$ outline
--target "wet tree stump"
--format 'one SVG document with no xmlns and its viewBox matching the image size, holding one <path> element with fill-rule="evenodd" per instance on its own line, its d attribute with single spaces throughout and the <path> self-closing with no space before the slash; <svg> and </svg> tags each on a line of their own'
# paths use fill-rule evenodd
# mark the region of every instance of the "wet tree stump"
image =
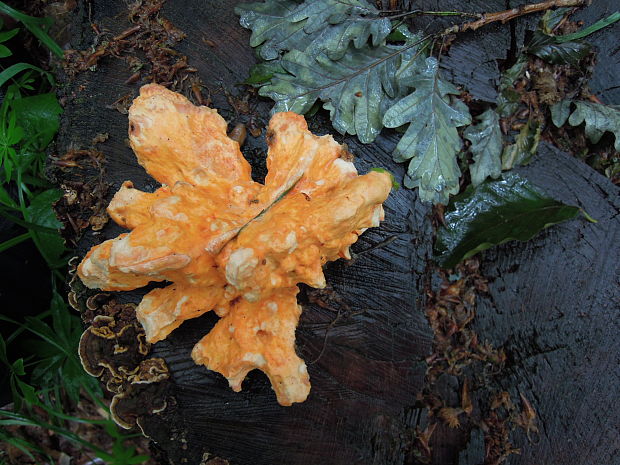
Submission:
<svg viewBox="0 0 620 465">
<path fill-rule="evenodd" d="M 353 247 L 354 260 L 329 264 L 325 273 L 330 287 L 322 292 L 304 287 L 298 299 L 304 309 L 297 332 L 298 354 L 307 362 L 313 390 L 306 402 L 288 407 L 279 406 L 264 374 L 252 371 L 239 394 L 232 391 L 223 377 L 192 363 L 190 349 L 217 321 L 212 313 L 186 322 L 166 340 L 153 346 L 148 357 L 163 358 L 170 373 L 164 387 L 147 393 L 162 397 L 164 409 L 139 410 L 146 391 L 124 404 L 124 415 L 137 419 L 140 427 L 155 442 L 163 463 L 182 464 L 216 463 L 214 456 L 235 465 L 370 464 L 416 464 L 415 427 L 423 429 L 429 418 L 418 397 L 425 385 L 426 358 L 433 352 L 433 334 L 423 314 L 427 291 L 438 285 L 431 261 L 433 233 L 431 209 L 419 202 L 415 192 L 403 188 L 392 193 L 386 203 L 386 219 L 380 227 L 367 231 Z M 538 414 L 539 443 L 530 445 L 524 435 L 516 435 L 514 443 L 522 452 L 507 459 L 509 464 L 615 464 L 620 460 L 620 408 L 618 404 L 620 334 L 619 303 L 620 204 L 617 187 L 586 165 L 544 142 L 535 161 L 519 171 L 556 199 L 584 208 L 598 223 L 577 219 L 545 231 L 528 243 L 509 243 L 486 252 L 480 268 L 489 281 L 489 294 L 480 295 L 474 327 L 479 338 L 504 349 L 507 358 L 503 369 L 488 382 L 516 396 L 523 394 Z M 115 108 L 123 96 L 136 97 L 141 82 L 126 83 L 132 72 L 119 60 L 105 56 L 94 69 L 63 80 L 61 92 L 65 109 L 56 153 L 89 148 L 98 134 L 109 134 L 108 139 L 95 145 L 105 158 L 83 171 L 102 183 L 97 194 L 107 202 L 124 180 L 131 180 L 137 188 L 152 191 L 158 186 L 140 167 L 127 143 L 127 116 Z M 248 89 L 239 85 L 255 62 L 247 31 L 239 26 L 233 2 L 221 1 L 168 1 L 160 13 L 188 35 L 175 48 L 187 57 L 207 88 L 201 91 L 231 124 L 244 123 L 264 127 L 269 119 L 270 103 L 250 94 L 249 109 L 238 109 Z M 93 43 L 96 29 L 116 35 L 130 27 L 124 1 L 100 1 L 80 3 L 72 27 L 72 48 L 85 49 Z M 439 426 L 432 437 L 433 463 L 473 465 L 485 463 L 484 433 L 468 424 L 457 430 Z M 329 133 L 348 145 L 360 173 L 381 165 L 402 179 L 404 166 L 390 160 L 397 136 L 387 132 L 371 145 L 361 145 L 356 139 L 335 134 L 321 112 L 308 121 L 314 133 Z M 91 246 L 122 232 L 110 222 L 99 231 L 87 230 L 76 243 L 76 255 L 81 257 Z M 256 137 L 249 136 L 243 150 L 259 177 L 264 174 L 264 131 Z M 74 282 L 73 301 L 93 317 L 99 306 L 93 296 Z M 119 305 L 139 301 L 142 291 L 113 295 Z M 459 381 L 446 381 L 444 397 L 459 399 Z M 55 169 L 59 185 L 76 181 L 75 172 Z"/>
</svg>

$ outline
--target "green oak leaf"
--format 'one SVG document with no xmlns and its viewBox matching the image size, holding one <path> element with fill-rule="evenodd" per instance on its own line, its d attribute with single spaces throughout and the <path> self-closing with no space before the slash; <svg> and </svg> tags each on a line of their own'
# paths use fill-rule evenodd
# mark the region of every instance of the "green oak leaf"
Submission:
<svg viewBox="0 0 620 465">
<path fill-rule="evenodd" d="M 471 142 L 471 151 L 473 156 L 474 164 L 469 167 L 472 183 L 477 186 L 488 177 L 496 178 L 500 176 L 502 170 L 501 163 L 501 157 L 503 146 L 501 129 L 499 123 L 499 116 L 495 111 L 488 109 L 477 118 L 481 121 L 478 125 L 469 126 L 464 132 L 464 136 Z"/>
<path fill-rule="evenodd" d="M 293 111 L 300 114 L 306 113 L 318 98 L 324 102 L 324 108 L 330 111 L 330 118 L 335 129 L 342 134 L 357 135 L 362 143 L 370 143 L 374 140 L 383 127 L 383 115 L 386 109 L 400 94 L 400 89 L 395 79 L 395 74 L 401 63 L 401 55 L 402 47 L 390 46 L 375 48 L 367 46 L 360 49 L 350 47 L 345 55 L 338 61 L 331 60 L 324 52 L 315 57 L 297 50 L 290 51 L 282 58 L 281 64 L 288 74 L 275 73 L 270 82 L 259 90 L 260 95 L 269 97 L 276 101 L 273 111 Z"/>
<path fill-rule="evenodd" d="M 456 157 L 461 148 L 462 143 L 456 128 L 472 123 L 467 106 L 459 100 L 451 99 L 450 94 L 459 94 L 458 90 L 450 83 L 441 79 L 437 60 L 433 56 L 425 60 L 425 67 L 407 78 L 405 83 L 415 89 L 412 93 L 403 98 L 387 110 L 382 121 L 386 127 L 395 128 L 409 123 L 407 130 L 397 145 L 393 154 L 394 160 L 400 162 L 411 159 L 404 182 L 405 186 L 410 188 L 419 187 L 420 197 L 423 201 L 437 203 L 448 203 L 449 195 L 458 193 L 460 172 Z"/>
<path fill-rule="evenodd" d="M 321 1 L 307 0 L 294 11 L 289 17 L 294 22 L 307 20 L 303 30 L 309 34 L 316 34 L 322 32 L 317 39 L 313 40 L 312 47 L 326 51 L 328 56 L 335 61 L 342 58 L 346 52 L 350 42 L 353 42 L 355 48 L 362 48 L 372 36 L 372 46 L 380 46 L 392 30 L 389 19 L 380 17 L 378 9 L 364 0 L 327 0 Z"/>
<path fill-rule="evenodd" d="M 620 152 L 620 106 L 604 105 L 591 102 L 579 101 L 574 101 L 575 109 L 568 119 L 569 124 L 576 127 L 585 121 L 585 134 L 592 143 L 597 143 L 605 132 L 610 132 L 614 134 L 615 138 L 615 150 Z"/>
<path fill-rule="evenodd" d="M 343 57 L 352 41 L 356 49 L 365 46 L 371 37 L 373 46 L 381 45 L 392 30 L 389 19 L 380 17 L 378 9 L 364 0 L 327 0 L 323 1 L 307 0 L 301 4 L 290 0 L 271 0 L 263 3 L 240 4 L 235 10 L 240 16 L 240 25 L 253 31 L 250 41 L 251 47 L 257 47 L 258 54 L 265 60 L 278 59 L 283 51 L 299 50 L 314 56 L 324 51 L 331 59 L 337 60 Z"/>
<path fill-rule="evenodd" d="M 606 105 L 583 101 L 575 101 L 567 99 L 557 103 L 551 107 L 552 120 L 555 126 L 559 127 L 563 126 L 566 122 L 573 126 L 578 126 L 585 122 L 585 134 L 592 143 L 597 143 L 605 132 L 610 132 L 614 134 L 615 138 L 615 150 L 620 152 L 620 106 L 616 105 Z M 574 103 L 575 108 L 571 115 L 571 107 Z"/>
<path fill-rule="evenodd" d="M 574 218 L 581 211 L 578 207 L 566 205 L 548 197 L 539 191 L 525 178 L 515 173 L 510 173 L 497 180 L 487 181 L 476 187 L 471 186 L 464 192 L 453 198 L 445 215 L 446 227 L 439 228 L 435 245 L 435 259 L 443 267 L 450 268 L 481 251 L 512 240 L 528 241 L 540 231 L 552 225 Z"/>
<path fill-rule="evenodd" d="M 552 119 L 552 121 L 556 127 L 560 127 L 564 125 L 570 116 L 572 100 L 567 99 L 559 102 L 555 104 L 550 107 Z"/>
<path fill-rule="evenodd" d="M 265 2 L 239 4 L 235 9 L 236 14 L 240 15 L 240 24 L 244 27 L 252 30 L 250 45 L 257 48 L 257 52 L 262 59 L 273 60 L 279 58 L 281 52 L 299 47 L 305 48 L 311 41 L 311 37 L 304 31 L 305 21 L 291 22 L 288 17 L 299 5 L 297 1 L 287 0 L 272 0 Z"/>
</svg>

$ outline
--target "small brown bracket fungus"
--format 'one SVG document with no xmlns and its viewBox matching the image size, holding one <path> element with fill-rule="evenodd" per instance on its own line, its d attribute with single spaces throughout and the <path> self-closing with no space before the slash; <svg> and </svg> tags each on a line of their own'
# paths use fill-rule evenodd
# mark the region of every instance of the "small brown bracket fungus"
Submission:
<svg viewBox="0 0 620 465">
<path fill-rule="evenodd" d="M 160 358 L 145 358 L 149 351 L 149 345 L 145 340 L 143 330 L 133 317 L 127 319 L 127 311 L 135 307 L 131 304 L 119 304 L 100 294 L 87 298 L 88 311 L 99 311 L 80 339 L 79 354 L 84 369 L 93 376 L 101 378 L 109 392 L 115 394 L 109 407 L 113 418 L 121 427 L 130 428 L 134 426 L 138 417 L 160 412 L 167 406 L 167 383 L 160 383 L 170 377 L 165 361 Z M 106 302 L 100 307 L 95 306 L 98 301 Z"/>
<path fill-rule="evenodd" d="M 390 174 L 373 172 L 359 177 L 348 152 L 331 137 L 311 135 L 303 117 L 292 113 L 278 113 L 271 119 L 267 133 L 269 149 L 267 160 L 268 173 L 264 185 L 252 181 L 249 165 L 240 152 L 238 143 L 226 135 L 226 123 L 212 108 L 193 106 L 185 97 L 153 84 L 144 86 L 129 111 L 129 140 L 140 164 L 163 186 L 153 193 L 140 192 L 127 180 L 107 207 L 111 219 L 132 231 L 92 248 L 78 267 L 78 275 L 87 287 L 114 291 L 135 289 L 153 281 L 171 281 L 169 286 L 149 291 L 135 311 L 150 344 L 163 339 L 183 322 L 213 309 L 222 318 L 191 352 L 195 361 L 224 375 L 233 389 L 238 391 L 247 373 L 256 367 L 268 375 L 280 404 L 287 405 L 305 400 L 311 388 L 305 363 L 295 354 L 295 331 L 301 310 L 295 299 L 300 281 L 318 289 L 326 286 L 322 265 L 337 258 L 350 258 L 349 247 L 366 228 L 378 226 L 384 215 L 382 205 L 391 190 Z"/>
</svg>

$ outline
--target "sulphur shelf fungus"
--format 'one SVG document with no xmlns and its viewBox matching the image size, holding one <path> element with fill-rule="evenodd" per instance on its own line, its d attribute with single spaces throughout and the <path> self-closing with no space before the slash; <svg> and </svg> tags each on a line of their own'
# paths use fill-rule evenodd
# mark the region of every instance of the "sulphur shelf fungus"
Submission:
<svg viewBox="0 0 620 465">
<path fill-rule="evenodd" d="M 131 290 L 155 281 L 168 281 L 173 284 L 148 292 L 135 311 L 150 344 L 164 339 L 183 322 L 213 309 L 221 319 L 196 345 L 191 353 L 195 362 L 226 376 L 232 389 L 238 392 L 247 373 L 257 367 L 268 376 L 281 406 L 306 400 L 310 386 L 306 365 L 295 353 L 295 331 L 302 308 L 297 304 L 298 282 L 321 288 L 327 285 L 321 268 L 326 262 L 350 257 L 349 248 L 366 228 L 378 226 L 384 215 L 382 205 L 391 190 L 391 175 L 375 171 L 359 177 L 347 151 L 330 136 L 318 137 L 309 132 L 303 117 L 293 113 L 279 113 L 272 116 L 267 133 L 269 149 L 267 160 L 268 173 L 264 185 L 253 181 L 249 164 L 241 154 L 238 143 L 226 136 L 227 123 L 211 108 L 195 106 L 184 97 L 152 83 L 143 87 L 129 110 L 129 140 L 139 162 L 163 187 L 152 193 L 140 192 L 127 180 L 107 207 L 112 220 L 131 231 L 92 248 L 78 267 L 78 274 L 87 287 L 113 291 Z"/>
</svg>

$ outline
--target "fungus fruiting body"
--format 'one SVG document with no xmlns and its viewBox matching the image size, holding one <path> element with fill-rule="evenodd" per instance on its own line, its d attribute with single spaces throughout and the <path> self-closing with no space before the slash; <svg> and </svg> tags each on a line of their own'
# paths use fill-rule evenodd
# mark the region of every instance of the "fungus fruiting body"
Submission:
<svg viewBox="0 0 620 465">
<path fill-rule="evenodd" d="M 135 311 L 150 343 L 162 340 L 183 322 L 213 309 L 221 319 L 196 345 L 191 353 L 194 361 L 224 375 L 236 392 L 248 372 L 257 367 L 268 375 L 280 405 L 305 401 L 311 388 L 305 363 L 295 354 L 295 329 L 302 309 L 297 303 L 298 283 L 324 288 L 323 264 L 339 258 L 350 258 L 349 247 L 366 228 L 378 226 L 384 215 L 382 205 L 391 190 L 391 179 L 388 173 L 374 172 L 359 176 L 346 149 L 329 136 L 311 135 L 302 116 L 292 113 L 277 113 L 270 120 L 267 135 L 269 148 L 265 184 L 252 181 L 251 168 L 240 152 L 239 144 L 226 135 L 226 121 L 211 108 L 194 106 L 184 97 L 155 84 L 145 85 L 129 110 L 129 140 L 140 164 L 163 186 L 152 193 L 140 192 L 127 180 L 107 207 L 112 220 L 131 231 L 93 247 L 78 267 L 78 274 L 87 287 L 118 291 L 135 289 L 156 280 L 172 282 L 166 287 L 155 289 L 146 294 Z"/>
</svg>

